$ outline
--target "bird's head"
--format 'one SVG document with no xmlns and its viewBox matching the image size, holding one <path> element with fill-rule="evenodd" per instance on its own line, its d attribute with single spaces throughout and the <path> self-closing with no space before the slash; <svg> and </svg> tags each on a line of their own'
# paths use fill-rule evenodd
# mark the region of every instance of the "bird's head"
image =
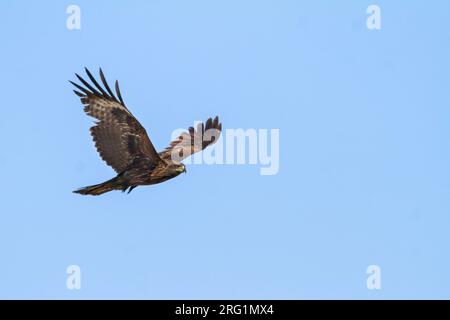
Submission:
<svg viewBox="0 0 450 320">
<path fill-rule="evenodd" d="M 186 168 L 184 164 L 182 163 L 178 163 L 180 164 L 174 164 L 172 167 L 173 170 L 175 171 L 177 175 L 184 172 L 185 174 L 186 172 Z"/>
</svg>

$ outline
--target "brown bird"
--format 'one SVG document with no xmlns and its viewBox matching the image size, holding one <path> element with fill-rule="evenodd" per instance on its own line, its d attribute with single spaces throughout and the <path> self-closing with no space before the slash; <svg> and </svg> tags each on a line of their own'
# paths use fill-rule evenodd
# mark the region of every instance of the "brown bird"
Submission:
<svg viewBox="0 0 450 320">
<path fill-rule="evenodd" d="M 165 149 L 158 153 L 149 138 L 144 128 L 124 104 L 117 80 L 115 84 L 116 97 L 108 85 L 101 68 L 99 72 L 104 88 L 97 82 L 87 68 L 84 68 L 93 86 L 77 74 L 74 74 L 85 87 L 70 81 L 79 91 L 74 90 L 75 94 L 79 96 L 87 114 L 98 120 L 90 130 L 98 152 L 103 160 L 117 172 L 117 176 L 105 182 L 76 190 L 73 192 L 85 195 L 99 195 L 112 190 L 130 191 L 140 185 L 150 185 L 160 183 L 173 178 L 186 171 L 185 166 L 181 161 L 192 154 L 200 151 L 217 141 L 221 134 L 222 126 L 217 116 L 213 119 L 209 118 L 205 124 L 201 123 L 196 128 L 190 127 L 188 132 L 184 132 Z"/>
</svg>

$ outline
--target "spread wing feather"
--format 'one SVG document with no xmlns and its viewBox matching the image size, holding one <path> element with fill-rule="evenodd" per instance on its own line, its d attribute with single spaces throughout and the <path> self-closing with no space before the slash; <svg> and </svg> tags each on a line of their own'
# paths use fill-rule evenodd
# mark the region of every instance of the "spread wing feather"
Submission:
<svg viewBox="0 0 450 320">
<path fill-rule="evenodd" d="M 169 147 L 159 153 L 160 157 L 165 160 L 171 160 L 175 162 L 178 162 L 197 152 L 201 151 L 210 145 L 214 144 L 219 138 L 222 130 L 222 126 L 217 115 L 214 119 L 210 118 L 204 123 L 199 123 L 196 129 L 190 127 L 187 132 L 183 132 L 178 138 L 171 142 Z"/>
<path fill-rule="evenodd" d="M 151 142 L 144 128 L 130 112 L 123 101 L 117 80 L 115 84 L 115 88 L 118 99 L 115 96 L 109 86 L 101 69 L 100 70 L 100 77 L 103 84 L 104 88 L 97 82 L 88 69 L 84 70 L 93 84 L 89 83 L 76 73 L 76 76 L 85 87 L 70 81 L 78 90 L 74 90 L 75 94 L 79 96 L 81 101 L 84 105 L 84 112 L 98 120 L 94 126 L 90 129 L 96 147 L 102 159 L 118 173 L 122 172 L 137 160 L 144 161 L 151 165 L 158 163 L 161 159 Z"/>
</svg>

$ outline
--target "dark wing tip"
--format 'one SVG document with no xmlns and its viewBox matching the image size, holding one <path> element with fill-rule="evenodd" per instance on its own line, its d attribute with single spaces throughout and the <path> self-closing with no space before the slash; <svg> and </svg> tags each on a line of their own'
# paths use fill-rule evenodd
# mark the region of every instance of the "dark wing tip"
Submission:
<svg viewBox="0 0 450 320">
<path fill-rule="evenodd" d="M 125 106 L 123 99 L 121 95 L 120 89 L 119 86 L 118 80 L 116 80 L 115 85 L 115 89 L 118 97 L 122 105 Z"/>
<path fill-rule="evenodd" d="M 216 116 L 213 121 L 212 123 L 212 127 L 215 128 L 217 128 L 219 121 L 219 120 L 218 116 Z"/>
<path fill-rule="evenodd" d="M 100 95 L 98 96 L 102 95 L 86 81 L 79 75 L 76 72 L 75 74 L 76 76 L 83 85 L 96 95 Z"/>
<path fill-rule="evenodd" d="M 99 68 L 99 72 L 101 80 L 107 91 L 111 97 L 112 98 L 117 101 L 117 100 L 114 95 L 107 82 L 103 72 L 101 68 Z"/>
<path fill-rule="evenodd" d="M 210 118 L 208 118 L 206 122 L 205 129 L 206 130 L 210 129 L 212 125 L 212 119 Z"/>
<path fill-rule="evenodd" d="M 78 91 L 74 90 L 73 91 L 77 96 L 81 97 L 85 97 L 85 94 L 82 93 Z"/>
<path fill-rule="evenodd" d="M 70 80 L 69 81 L 69 82 L 82 92 L 87 95 L 91 95 L 93 93 L 91 92 L 85 88 Z"/>
<path fill-rule="evenodd" d="M 85 67 L 85 69 L 86 73 L 91 81 L 95 86 L 101 93 L 105 98 L 111 99 L 111 98 L 102 87 L 96 80 L 95 78 L 89 70 Z"/>
</svg>

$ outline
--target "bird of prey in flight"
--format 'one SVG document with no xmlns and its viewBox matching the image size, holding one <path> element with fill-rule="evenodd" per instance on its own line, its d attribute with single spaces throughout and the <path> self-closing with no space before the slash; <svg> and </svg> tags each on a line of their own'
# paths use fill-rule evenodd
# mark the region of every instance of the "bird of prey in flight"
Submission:
<svg viewBox="0 0 450 320">
<path fill-rule="evenodd" d="M 86 68 L 86 73 L 93 84 L 89 83 L 76 73 L 76 76 L 83 85 L 69 81 L 76 87 L 75 94 L 79 96 L 86 113 L 97 120 L 90 130 L 97 150 L 104 161 L 116 171 L 117 176 L 105 182 L 73 191 L 83 195 L 99 195 L 112 190 L 119 190 L 131 192 L 136 186 L 157 184 L 173 178 L 186 171 L 185 166 L 181 161 L 191 155 L 204 149 L 218 140 L 223 126 L 216 115 L 215 119 L 210 118 L 204 123 L 198 124 L 197 128 L 190 127 L 187 132 L 183 132 L 178 138 L 171 142 L 167 148 L 160 152 L 156 151 L 144 128 L 128 109 L 123 101 L 117 80 L 115 84 L 116 97 L 110 88 L 101 69 L 99 71 L 103 88 Z"/>
</svg>

